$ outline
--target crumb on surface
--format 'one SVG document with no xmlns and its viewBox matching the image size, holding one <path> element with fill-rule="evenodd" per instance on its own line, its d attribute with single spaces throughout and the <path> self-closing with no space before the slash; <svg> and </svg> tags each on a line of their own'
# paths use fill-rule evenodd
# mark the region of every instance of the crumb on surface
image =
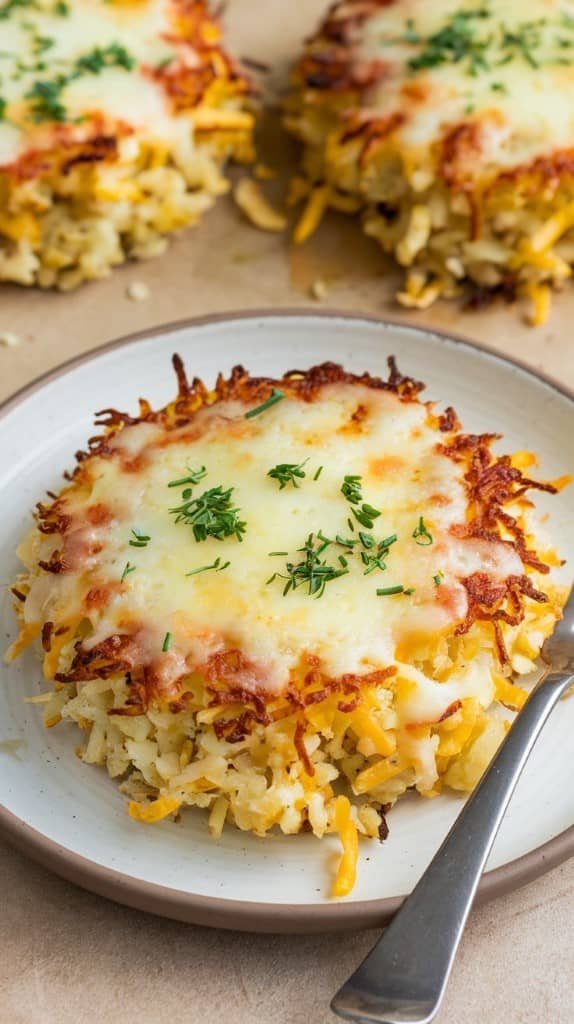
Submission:
<svg viewBox="0 0 574 1024">
<path fill-rule="evenodd" d="M 21 343 L 21 339 L 16 333 L 8 331 L 0 332 L 0 344 L 6 347 L 13 348 L 19 346 Z"/>
<path fill-rule="evenodd" d="M 134 281 L 129 284 L 126 290 L 128 298 L 137 302 L 145 301 L 149 296 L 150 290 L 147 284 L 141 281 Z"/>
<path fill-rule="evenodd" d="M 322 278 L 317 278 L 312 283 L 310 287 L 310 293 L 312 297 L 318 301 L 322 301 L 327 297 L 328 291 L 327 283 Z"/>
<path fill-rule="evenodd" d="M 284 214 L 274 208 L 262 192 L 258 185 L 253 179 L 244 177 L 237 184 L 234 190 L 234 199 L 240 209 L 251 223 L 262 230 L 277 232 L 283 231 L 287 224 L 287 219 Z"/>
</svg>

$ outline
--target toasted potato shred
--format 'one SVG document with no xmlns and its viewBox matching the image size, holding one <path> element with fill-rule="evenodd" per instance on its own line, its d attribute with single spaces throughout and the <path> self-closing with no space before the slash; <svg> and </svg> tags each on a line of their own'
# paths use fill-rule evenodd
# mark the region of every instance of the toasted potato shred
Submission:
<svg viewBox="0 0 574 1024">
<path fill-rule="evenodd" d="M 238 206 L 253 225 L 263 230 L 273 232 L 281 232 L 286 228 L 287 222 L 285 215 L 276 210 L 264 195 L 256 182 L 252 179 L 244 177 L 237 184 L 234 190 L 234 198 Z"/>
</svg>

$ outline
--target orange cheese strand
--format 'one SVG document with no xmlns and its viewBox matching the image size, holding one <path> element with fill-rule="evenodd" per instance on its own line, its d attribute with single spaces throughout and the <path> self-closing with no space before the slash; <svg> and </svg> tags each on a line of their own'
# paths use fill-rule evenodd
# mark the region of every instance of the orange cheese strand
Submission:
<svg viewBox="0 0 574 1024">
<path fill-rule="evenodd" d="M 343 849 L 332 891 L 333 897 L 345 897 L 353 890 L 356 878 L 358 855 L 358 834 L 357 829 L 351 817 L 351 804 L 346 796 L 338 796 L 335 802 L 335 828 L 339 835 Z"/>
<path fill-rule="evenodd" d="M 128 808 L 129 815 L 135 820 L 147 823 L 156 823 L 178 810 L 181 804 L 181 800 L 173 796 L 161 796 L 147 804 L 134 801 L 130 801 Z"/>
</svg>

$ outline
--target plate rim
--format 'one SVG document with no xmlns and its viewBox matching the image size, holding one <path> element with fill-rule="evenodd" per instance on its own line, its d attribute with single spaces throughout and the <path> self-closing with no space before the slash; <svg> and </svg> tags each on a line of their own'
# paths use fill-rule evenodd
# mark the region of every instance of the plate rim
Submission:
<svg viewBox="0 0 574 1024">
<path fill-rule="evenodd" d="M 395 914 L 406 895 L 345 903 L 338 901 L 321 904 L 287 904 L 246 901 L 196 894 L 139 879 L 75 853 L 31 826 L 0 803 L 0 828 L 3 836 L 16 848 L 59 876 L 92 892 L 133 908 L 189 923 L 247 931 L 275 933 L 309 933 L 378 927 Z M 520 360 L 503 354 L 461 334 L 411 323 L 399 319 L 330 308 L 318 310 L 298 306 L 282 308 L 254 308 L 183 318 L 127 334 L 73 356 L 35 378 L 0 403 L 0 422 L 16 407 L 51 381 L 102 355 L 163 334 L 239 320 L 274 320 L 302 318 L 321 320 L 343 320 L 388 328 L 397 328 L 469 348 L 489 358 L 517 368 L 538 382 L 542 382 L 574 404 L 574 391 L 552 377 Z M 574 824 L 536 848 L 483 875 L 478 888 L 477 903 L 484 902 L 524 885 L 574 855 Z"/>
</svg>

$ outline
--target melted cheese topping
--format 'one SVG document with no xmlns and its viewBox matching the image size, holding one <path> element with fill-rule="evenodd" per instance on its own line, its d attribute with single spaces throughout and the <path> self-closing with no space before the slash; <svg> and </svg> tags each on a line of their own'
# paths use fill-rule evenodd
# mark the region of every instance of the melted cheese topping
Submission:
<svg viewBox="0 0 574 1024">
<path fill-rule="evenodd" d="M 0 166 L 10 164 L 30 148 L 48 148 L 54 133 L 54 123 L 35 123 L 28 95 L 38 83 L 56 83 L 59 76 L 68 78 L 77 66 L 77 62 L 99 50 L 108 52 L 108 64 L 96 73 L 84 72 L 57 91 L 57 100 L 65 107 L 66 137 L 81 141 L 90 136 L 90 122 L 96 114 L 104 118 L 104 126 L 112 130 L 120 123 L 152 138 L 172 140 L 184 123 L 189 135 L 189 120 L 172 115 L 168 98 L 160 82 L 148 73 L 168 62 L 177 62 L 180 67 L 195 67 L 200 60 L 190 45 L 177 37 L 176 6 L 172 0 L 73 0 L 65 5 L 66 13 L 58 14 L 59 5 L 53 0 L 43 0 L 31 6 L 16 7 L 0 21 L 0 93 L 4 113 L 0 123 Z M 126 67 L 114 62 L 113 53 L 116 47 L 123 47 L 134 67 Z"/>
<path fill-rule="evenodd" d="M 423 156 L 447 128 L 465 122 L 480 126 L 477 143 L 469 154 L 469 166 L 464 169 L 471 174 L 484 165 L 508 167 L 526 163 L 549 150 L 571 146 L 574 139 L 574 4 L 560 0 L 498 0 L 494 3 L 464 2 L 457 0 L 402 0 L 377 7 L 376 12 L 361 22 L 351 35 L 352 61 L 356 66 L 381 64 L 385 66 L 377 83 L 363 99 L 365 113 L 383 117 L 399 112 L 405 119 L 397 134 L 404 146 Z M 474 67 L 470 56 L 454 59 L 454 50 L 448 50 L 445 38 L 433 49 L 445 58 L 444 63 L 412 70 L 408 62 L 429 51 L 428 38 L 453 24 L 453 19 L 461 11 L 469 12 L 486 9 L 488 17 L 470 19 L 466 25 L 474 40 L 487 44 L 478 50 Z M 352 4 L 344 5 L 340 15 L 352 16 Z M 505 33 L 517 41 L 504 46 Z"/>
<path fill-rule="evenodd" d="M 32 548 L 21 552 L 28 565 L 59 548 L 69 571 L 56 575 L 43 573 L 35 578 L 25 608 L 26 619 L 77 620 L 79 608 L 92 621 L 93 633 L 83 644 L 90 647 L 119 632 L 135 636 L 140 663 L 151 663 L 167 682 L 203 665 L 216 651 L 240 649 L 249 666 L 240 682 L 246 688 L 274 694 L 288 686 L 290 675 L 310 654 L 322 660 L 322 670 L 335 678 L 347 673 L 365 674 L 408 658 L 411 650 L 450 632 L 467 614 L 467 594 L 461 580 L 479 570 L 498 580 L 523 571 L 519 557 L 509 543 L 457 538 L 452 529 L 466 522 L 467 499 L 459 465 L 436 450 L 439 436 L 423 403 L 402 401 L 394 394 L 357 385 L 335 384 L 323 388 L 320 399 L 308 403 L 288 398 L 255 417 L 246 419 L 243 404 L 226 400 L 199 411 L 190 425 L 169 433 L 154 423 L 127 426 L 111 441 L 112 454 L 89 459 L 90 492 L 74 486 L 62 499 L 61 510 L 73 520 L 63 539 L 34 531 Z M 389 549 L 386 569 L 365 574 L 358 541 L 354 554 L 332 542 L 321 556 L 340 569 L 339 555 L 347 559 L 349 572 L 327 583 L 321 597 L 310 597 L 304 585 L 283 595 L 284 580 L 269 578 L 303 557 L 299 551 L 310 533 L 358 539 L 359 522 L 351 533 L 352 507 L 340 491 L 345 475 L 361 475 L 363 500 L 382 512 L 371 529 L 377 540 L 396 534 L 398 539 Z M 232 498 L 247 526 L 241 543 L 234 537 L 196 542 L 191 525 L 176 521 L 169 509 L 180 504 L 182 488 L 167 485 L 204 465 L 207 476 L 192 489 L 194 498 L 213 486 L 234 487 Z M 406 704 L 413 719 L 442 710 L 455 698 L 487 689 L 486 704 L 491 700 L 490 675 L 470 669 L 457 681 L 441 685 L 410 669 L 419 696 Z M 304 464 L 305 478 L 282 488 L 267 472 L 278 463 Z M 422 515 L 433 542 L 423 546 L 413 537 Z M 218 559 L 231 563 L 224 570 L 185 575 Z M 86 595 L 106 586 L 104 606 L 88 607 Z M 133 528 L 151 539 L 144 548 L 129 546 Z M 414 593 L 380 596 L 376 589 L 401 585 Z M 168 653 L 161 650 L 167 633 L 172 636 Z"/>
</svg>

